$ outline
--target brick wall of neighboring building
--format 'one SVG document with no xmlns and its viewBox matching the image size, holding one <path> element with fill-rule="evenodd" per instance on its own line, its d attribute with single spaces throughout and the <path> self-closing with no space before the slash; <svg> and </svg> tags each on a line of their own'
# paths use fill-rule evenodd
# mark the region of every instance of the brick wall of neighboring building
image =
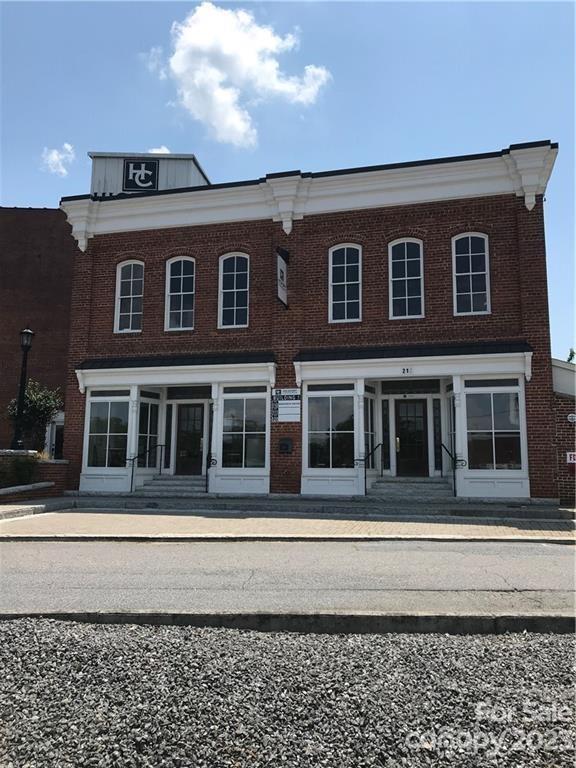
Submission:
<svg viewBox="0 0 576 768">
<path fill-rule="evenodd" d="M 92 238 L 85 254 L 75 260 L 70 353 L 67 396 L 65 457 L 70 459 L 73 487 L 77 487 L 81 463 L 84 405 L 73 368 L 85 358 L 230 351 L 273 351 L 278 361 L 276 387 L 295 387 L 293 357 L 300 349 L 470 341 L 525 340 L 534 347 L 533 378 L 526 386 L 532 496 L 555 497 L 553 431 L 550 419 L 552 396 L 542 198 L 529 213 L 520 197 L 500 196 L 311 216 L 294 223 L 292 234 L 285 235 L 279 223 L 263 221 L 105 235 Z M 491 288 L 491 315 L 453 316 L 451 237 L 471 230 L 489 235 Z M 425 319 L 388 319 L 388 243 L 404 236 L 422 238 L 424 245 Z M 362 322 L 328 324 L 328 248 L 342 242 L 358 243 L 363 247 Z M 250 326 L 245 329 L 218 329 L 218 259 L 222 254 L 238 250 L 250 254 Z M 196 258 L 195 331 L 164 332 L 165 261 L 178 253 Z M 116 264 L 132 257 L 145 261 L 144 316 L 142 334 L 113 334 Z M 272 424 L 272 467 L 271 488 L 272 492 L 299 492 L 300 482 L 300 424 Z M 276 301 L 275 246 L 289 250 L 289 308 Z M 276 462 L 277 442 L 285 436 L 294 438 L 295 453 Z"/>
<path fill-rule="evenodd" d="M 64 213 L 56 209 L 0 208 L 0 448 L 8 447 L 12 437 L 12 427 L 6 415 L 7 404 L 17 395 L 21 361 L 19 331 L 28 325 L 36 334 L 28 360 L 28 372 L 30 377 L 51 388 L 60 387 L 64 395 L 66 379 L 68 338 L 70 317 L 70 296 L 74 258 L 79 252 Z"/>
<path fill-rule="evenodd" d="M 553 398 L 554 406 L 557 453 L 556 478 L 558 493 L 561 503 L 571 506 L 576 506 L 576 464 L 568 465 L 566 461 L 566 453 L 576 451 L 576 425 L 569 422 L 567 418 L 570 413 L 576 412 L 576 404 L 574 398 L 554 392 Z"/>
</svg>

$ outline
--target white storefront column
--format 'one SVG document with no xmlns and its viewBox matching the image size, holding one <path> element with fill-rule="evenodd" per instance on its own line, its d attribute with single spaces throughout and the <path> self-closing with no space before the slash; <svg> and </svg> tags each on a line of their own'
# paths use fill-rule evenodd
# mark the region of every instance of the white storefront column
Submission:
<svg viewBox="0 0 576 768">
<path fill-rule="evenodd" d="M 365 379 L 357 379 L 355 382 L 355 411 L 354 415 L 355 429 L 355 436 L 354 455 L 356 459 L 364 459 L 365 455 L 365 436 L 364 413 Z M 365 494 L 365 470 L 363 461 L 357 461 L 357 492 L 360 496 Z"/>
<path fill-rule="evenodd" d="M 130 388 L 128 422 L 127 445 L 127 469 L 128 473 L 127 482 L 127 490 L 132 490 L 131 486 L 133 473 L 132 466 L 134 462 L 134 476 L 137 470 L 136 462 L 129 461 L 129 459 L 136 458 L 138 451 L 139 411 L 139 387 L 133 384 Z"/>
<path fill-rule="evenodd" d="M 221 385 L 217 383 L 212 383 L 211 388 L 212 410 L 212 425 L 211 442 L 209 449 L 211 461 L 207 462 L 208 484 L 208 491 L 213 492 L 215 470 L 222 465 L 221 445 L 222 425 L 222 414 Z"/>
<path fill-rule="evenodd" d="M 453 388 L 454 410 L 454 432 L 455 454 L 456 465 L 455 478 L 456 486 L 455 495 L 460 495 L 461 479 L 464 467 L 458 465 L 464 457 L 464 454 L 467 436 L 465 418 L 465 412 L 463 400 L 464 396 L 462 389 L 462 376 L 458 375 L 452 375 Z"/>
</svg>

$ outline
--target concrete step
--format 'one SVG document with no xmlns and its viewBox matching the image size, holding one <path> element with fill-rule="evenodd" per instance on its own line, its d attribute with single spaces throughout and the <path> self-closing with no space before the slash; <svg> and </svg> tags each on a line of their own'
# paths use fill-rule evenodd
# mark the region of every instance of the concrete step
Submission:
<svg viewBox="0 0 576 768">
<path fill-rule="evenodd" d="M 435 518 L 443 516 L 462 518 L 486 518 L 532 520 L 574 520 L 575 510 L 561 509 L 552 503 L 508 500 L 489 501 L 458 499 L 426 499 L 422 502 L 409 499 L 392 500 L 377 496 L 365 497 L 336 497 L 221 495 L 201 493 L 182 495 L 175 492 L 143 493 L 122 495 L 80 494 L 75 495 L 75 504 L 82 509 L 133 509 L 160 510 L 175 514 L 200 514 L 204 512 L 257 515 L 305 515 L 322 514 L 332 516 L 392 516 L 396 518 L 424 517 Z"/>
<path fill-rule="evenodd" d="M 193 486 L 204 486 L 206 482 L 205 478 L 201 478 L 197 480 L 185 480 L 181 481 L 163 480 L 154 480 L 145 484 L 148 486 L 174 488 Z"/>
</svg>

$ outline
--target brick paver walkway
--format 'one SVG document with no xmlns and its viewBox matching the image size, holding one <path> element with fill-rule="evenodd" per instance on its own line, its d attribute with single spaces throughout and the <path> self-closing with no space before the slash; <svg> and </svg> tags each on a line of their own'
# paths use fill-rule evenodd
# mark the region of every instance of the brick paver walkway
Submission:
<svg viewBox="0 0 576 768">
<path fill-rule="evenodd" d="M 213 538 L 312 539 L 350 539 L 375 538 L 503 540 L 509 539 L 544 540 L 575 543 L 573 521 L 531 521 L 511 520 L 488 523 L 484 520 L 475 521 L 471 519 L 448 523 L 441 521 L 410 521 L 327 519 L 319 517 L 251 517 L 243 512 L 235 516 L 122 513 L 102 511 L 61 511 L 0 520 L 0 540 L 13 537 L 80 538 L 93 538 L 208 539 Z"/>
</svg>

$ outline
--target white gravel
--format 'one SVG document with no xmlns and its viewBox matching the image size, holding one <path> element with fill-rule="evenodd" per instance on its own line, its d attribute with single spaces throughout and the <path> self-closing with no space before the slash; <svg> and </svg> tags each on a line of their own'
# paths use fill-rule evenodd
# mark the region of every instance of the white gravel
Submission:
<svg viewBox="0 0 576 768">
<path fill-rule="evenodd" d="M 474 636 L 414 635 L 307 635 L 170 627 L 88 625 L 41 620 L 0 622 L 0 768 L 53 768 L 103 766 L 165 768 L 216 768 L 325 766 L 329 768 L 468 766 L 573 766 L 573 637 L 538 635 Z"/>
</svg>

